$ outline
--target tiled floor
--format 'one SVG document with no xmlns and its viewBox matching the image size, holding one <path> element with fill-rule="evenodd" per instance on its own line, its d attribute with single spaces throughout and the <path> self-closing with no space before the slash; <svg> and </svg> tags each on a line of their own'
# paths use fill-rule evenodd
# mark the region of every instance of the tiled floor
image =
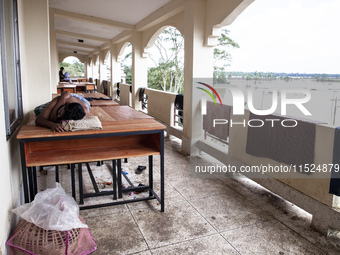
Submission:
<svg viewBox="0 0 340 255">
<path fill-rule="evenodd" d="M 80 214 L 84 219 L 90 230 L 98 247 L 92 254 L 100 255 L 115 254 L 250 254 L 272 255 L 297 254 L 340 254 L 339 240 L 335 237 L 326 237 L 310 228 L 311 217 L 312 216 L 246 178 L 222 178 L 218 179 L 206 178 L 195 178 L 190 175 L 190 165 L 189 158 L 184 157 L 180 152 L 180 146 L 176 140 L 166 140 L 165 147 L 165 212 L 159 212 L 160 207 L 156 200 L 107 207 L 96 209 L 82 210 Z M 147 175 L 147 169 L 140 175 L 133 174 L 138 165 L 147 165 L 147 157 L 138 159 L 129 159 L 128 163 L 123 163 L 122 167 L 136 184 L 144 182 Z M 108 162 L 94 170 L 98 182 L 110 181 L 108 175 L 110 168 Z M 159 185 L 159 158 L 155 156 L 154 161 L 155 182 L 156 190 Z M 43 190 L 43 182 L 48 186 L 52 183 L 53 172 L 45 176 L 41 176 L 39 181 Z M 62 175 L 61 183 L 66 190 L 70 191 L 69 185 L 70 180 L 65 171 L 61 171 Z M 124 194 L 124 199 L 132 199 L 144 194 Z M 85 199 L 85 204 L 97 202 L 98 198 Z M 90 189 L 87 182 L 85 189 Z M 84 176 L 87 168 L 83 168 Z"/>
</svg>

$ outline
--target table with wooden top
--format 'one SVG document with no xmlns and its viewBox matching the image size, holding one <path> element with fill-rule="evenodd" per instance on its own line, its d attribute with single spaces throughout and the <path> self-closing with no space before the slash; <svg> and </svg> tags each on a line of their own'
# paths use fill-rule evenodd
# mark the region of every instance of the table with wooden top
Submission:
<svg viewBox="0 0 340 255">
<path fill-rule="evenodd" d="M 83 93 L 94 92 L 96 90 L 95 85 L 95 83 L 87 82 L 73 82 L 72 84 L 76 85 L 76 89 L 77 93 L 78 93 L 85 92 Z"/>
<path fill-rule="evenodd" d="M 86 78 L 77 77 L 73 77 L 71 78 L 70 78 L 72 82 L 88 82 L 88 79 Z"/>
<path fill-rule="evenodd" d="M 17 138 L 20 142 L 21 159 L 24 193 L 26 203 L 32 201 L 38 189 L 35 171 L 35 167 L 40 166 L 70 164 L 73 166 L 78 163 L 79 192 L 80 204 L 83 204 L 83 198 L 103 195 L 98 192 L 87 195 L 83 193 L 82 180 L 82 163 L 108 160 L 112 160 L 115 165 L 117 161 L 118 189 L 118 197 L 122 197 L 122 191 L 138 191 L 144 189 L 149 190 L 149 196 L 130 200 L 119 201 L 115 201 L 108 203 L 81 207 L 81 209 L 86 209 L 140 201 L 144 200 L 157 199 L 161 206 L 161 211 L 164 211 L 164 132 L 165 126 L 156 121 L 151 117 L 133 109 L 128 106 L 104 106 L 100 107 L 92 107 L 91 114 L 97 116 L 101 122 L 103 129 L 75 131 L 76 132 L 53 132 L 49 129 L 32 125 L 23 125 L 18 133 Z M 121 183 L 121 178 L 122 174 L 121 163 L 122 158 L 140 157 L 142 156 L 148 156 L 149 160 L 149 182 L 148 186 L 137 187 L 133 186 L 123 189 Z M 160 155 L 160 197 L 153 189 L 153 155 Z M 73 193 L 75 183 L 73 172 L 72 183 L 72 192 L 75 198 L 75 193 Z M 116 195 L 116 190 L 113 190 L 113 194 Z"/>
<path fill-rule="evenodd" d="M 60 82 L 57 86 L 57 93 L 59 94 L 63 92 L 64 91 L 69 91 L 72 93 L 80 93 L 84 92 L 85 93 L 89 92 L 93 92 L 96 90 L 95 87 L 95 83 L 85 82 L 76 82 L 70 83 Z"/>
<path fill-rule="evenodd" d="M 60 94 L 64 91 L 68 91 L 72 93 L 76 93 L 76 90 L 77 86 L 73 84 L 61 83 L 57 85 L 57 93 Z"/>
<path fill-rule="evenodd" d="M 90 102 L 91 107 L 96 106 L 119 106 L 119 103 L 116 102 L 106 95 L 98 92 L 94 93 L 79 93 Z"/>
</svg>

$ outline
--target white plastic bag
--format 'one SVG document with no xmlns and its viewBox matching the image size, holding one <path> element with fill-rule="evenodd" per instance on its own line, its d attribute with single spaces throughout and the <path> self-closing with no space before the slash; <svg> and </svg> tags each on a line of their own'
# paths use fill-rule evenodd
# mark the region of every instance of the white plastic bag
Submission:
<svg viewBox="0 0 340 255">
<path fill-rule="evenodd" d="M 47 189 L 44 191 L 37 193 L 33 201 L 30 203 L 25 204 L 14 209 L 11 211 L 13 212 L 27 221 L 32 223 L 46 230 L 50 230 L 65 231 L 70 230 L 74 228 L 88 228 L 87 225 L 82 223 L 79 219 L 79 208 L 76 202 L 73 197 L 66 193 L 65 191 L 59 183 L 56 183 L 56 188 Z"/>
</svg>

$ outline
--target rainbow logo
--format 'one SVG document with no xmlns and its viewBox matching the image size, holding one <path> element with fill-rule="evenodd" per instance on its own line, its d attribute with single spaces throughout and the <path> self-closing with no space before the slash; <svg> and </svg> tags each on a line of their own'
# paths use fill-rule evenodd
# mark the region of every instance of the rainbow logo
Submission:
<svg viewBox="0 0 340 255">
<path fill-rule="evenodd" d="M 222 102 L 220 97 L 216 90 L 211 86 L 205 83 L 200 82 L 196 82 L 198 83 L 205 86 L 211 90 L 218 98 L 221 105 L 222 105 Z M 200 87 L 197 87 L 197 88 L 202 90 L 206 92 L 206 93 L 210 95 L 213 100 L 215 104 L 216 105 L 217 105 L 216 101 L 212 93 L 205 89 Z"/>
</svg>

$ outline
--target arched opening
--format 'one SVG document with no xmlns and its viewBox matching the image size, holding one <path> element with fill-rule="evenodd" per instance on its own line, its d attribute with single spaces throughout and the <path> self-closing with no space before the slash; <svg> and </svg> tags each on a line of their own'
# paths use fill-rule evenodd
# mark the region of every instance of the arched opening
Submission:
<svg viewBox="0 0 340 255">
<path fill-rule="evenodd" d="M 106 67 L 105 69 L 106 71 L 104 75 L 103 76 L 103 80 L 111 81 L 111 53 L 112 52 L 108 51 L 104 60 L 104 66 Z"/>
<path fill-rule="evenodd" d="M 153 46 L 147 49 L 149 57 L 148 60 L 148 87 L 151 88 L 176 93 L 183 93 L 184 69 L 184 36 L 175 27 L 169 26 L 168 27 L 164 27 L 158 30 L 159 35 L 155 38 L 151 38 L 150 42 L 154 40 Z"/>
<path fill-rule="evenodd" d="M 84 77 L 84 63 L 81 63 L 79 59 L 78 58 L 73 56 L 68 56 L 70 57 L 66 57 L 59 65 L 59 68 L 64 67 L 64 75 L 66 72 L 68 73 L 70 78 L 79 77 Z"/>
<path fill-rule="evenodd" d="M 184 82 L 184 37 L 179 30 L 171 26 L 166 26 L 160 28 L 151 38 L 144 50 L 144 55 L 148 54 L 148 88 L 165 92 L 166 93 L 161 93 L 149 90 L 149 96 L 142 106 L 147 105 L 147 113 L 163 121 L 173 127 L 175 126 L 181 128 L 183 127 L 183 104 Z M 157 109 L 164 107 L 166 105 L 164 111 L 160 114 Z"/>
<path fill-rule="evenodd" d="M 132 84 L 132 44 L 128 42 L 126 43 L 125 43 L 121 50 L 119 57 L 121 64 L 121 83 L 126 84 Z"/>
</svg>

